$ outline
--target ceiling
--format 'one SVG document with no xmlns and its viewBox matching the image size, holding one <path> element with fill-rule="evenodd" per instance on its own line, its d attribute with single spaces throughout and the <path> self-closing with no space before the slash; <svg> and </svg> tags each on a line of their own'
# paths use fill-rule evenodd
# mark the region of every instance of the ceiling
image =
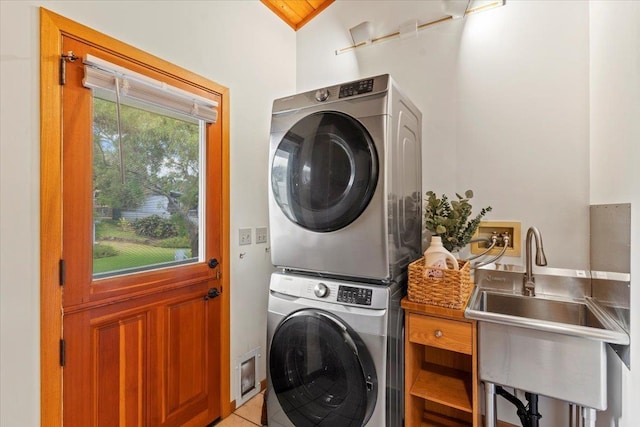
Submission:
<svg viewBox="0 0 640 427">
<path fill-rule="evenodd" d="M 260 0 L 264 4 L 296 31 L 316 16 L 323 10 L 329 6 L 335 0 Z"/>
</svg>

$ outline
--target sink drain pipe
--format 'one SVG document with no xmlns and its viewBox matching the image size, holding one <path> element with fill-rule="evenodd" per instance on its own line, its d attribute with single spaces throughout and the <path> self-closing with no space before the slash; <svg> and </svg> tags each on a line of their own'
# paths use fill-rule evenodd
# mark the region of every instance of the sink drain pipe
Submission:
<svg viewBox="0 0 640 427">
<path fill-rule="evenodd" d="M 521 400 L 514 395 L 505 390 L 502 386 L 496 386 L 495 392 L 517 407 L 517 414 L 521 421 L 523 427 L 539 427 L 539 419 L 543 417 L 538 412 L 538 395 L 532 393 L 526 392 L 525 397 L 528 402 L 527 406 L 524 405 Z"/>
</svg>

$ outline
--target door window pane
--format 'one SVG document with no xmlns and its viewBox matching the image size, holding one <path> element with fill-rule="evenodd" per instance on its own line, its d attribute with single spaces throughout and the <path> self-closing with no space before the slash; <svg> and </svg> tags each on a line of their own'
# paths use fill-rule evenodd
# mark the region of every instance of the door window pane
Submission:
<svg viewBox="0 0 640 427">
<path fill-rule="evenodd" d="M 160 109 L 121 104 L 94 95 L 93 136 L 93 196 L 94 210 L 93 233 L 93 276 L 99 278 L 199 261 L 201 235 L 200 224 L 200 198 L 201 142 L 203 138 L 202 123 L 189 117 L 181 117 Z"/>
</svg>

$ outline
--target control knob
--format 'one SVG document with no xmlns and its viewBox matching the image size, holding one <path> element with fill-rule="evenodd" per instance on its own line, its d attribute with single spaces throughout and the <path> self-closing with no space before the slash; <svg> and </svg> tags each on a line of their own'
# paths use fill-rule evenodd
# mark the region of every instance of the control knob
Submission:
<svg viewBox="0 0 640 427">
<path fill-rule="evenodd" d="M 320 89 L 316 91 L 315 95 L 315 99 L 320 102 L 323 102 L 327 100 L 330 94 L 329 93 L 328 89 L 324 88 L 325 89 Z"/>
<path fill-rule="evenodd" d="M 321 282 L 315 285 L 314 289 L 314 293 L 316 297 L 322 298 L 328 296 L 329 292 L 329 289 L 326 284 L 325 284 Z"/>
</svg>

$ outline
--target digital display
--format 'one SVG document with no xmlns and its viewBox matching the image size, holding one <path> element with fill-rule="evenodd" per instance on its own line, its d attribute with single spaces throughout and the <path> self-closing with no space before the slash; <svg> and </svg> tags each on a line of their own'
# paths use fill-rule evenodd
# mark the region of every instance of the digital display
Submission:
<svg viewBox="0 0 640 427">
<path fill-rule="evenodd" d="M 347 84 L 341 86 L 340 89 L 339 98 L 342 98 L 361 94 L 371 92 L 373 91 L 373 79 L 369 79 Z"/>
<path fill-rule="evenodd" d="M 341 302 L 360 305 L 364 305 L 371 306 L 372 295 L 373 291 L 371 289 L 367 289 L 355 287 L 344 286 L 340 285 L 338 291 L 337 302 Z"/>
</svg>

